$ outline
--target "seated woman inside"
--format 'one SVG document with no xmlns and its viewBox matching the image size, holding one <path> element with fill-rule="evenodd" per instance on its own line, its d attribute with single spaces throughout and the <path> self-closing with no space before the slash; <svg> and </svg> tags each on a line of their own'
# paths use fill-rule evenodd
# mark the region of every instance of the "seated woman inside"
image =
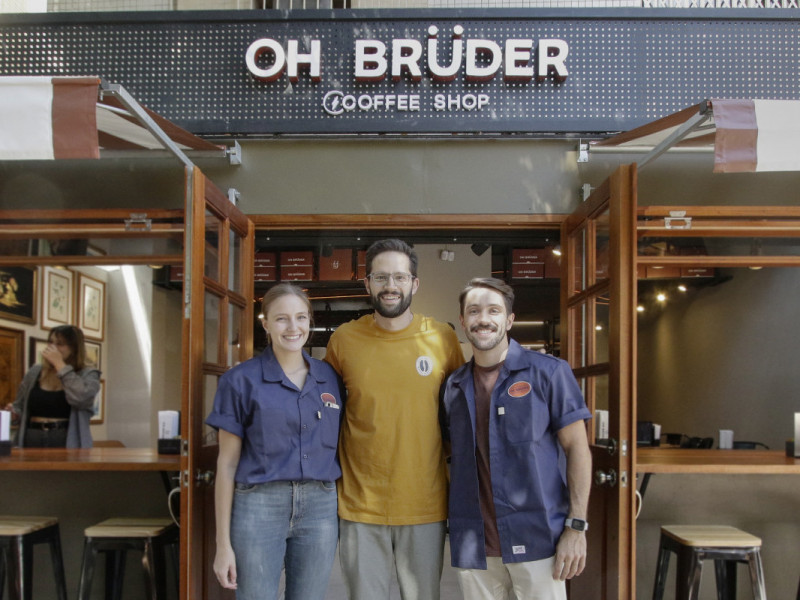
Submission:
<svg viewBox="0 0 800 600">
<path fill-rule="evenodd" d="M 94 400 L 100 388 L 100 371 L 86 364 L 83 332 L 77 327 L 69 325 L 54 327 L 49 333 L 47 345 L 41 354 L 41 361 L 26 373 L 20 386 L 14 403 L 5 408 L 12 411 L 12 420 L 19 425 L 15 445 L 26 447 L 67 448 L 90 448 L 92 444 L 90 422 L 93 412 Z"/>
</svg>

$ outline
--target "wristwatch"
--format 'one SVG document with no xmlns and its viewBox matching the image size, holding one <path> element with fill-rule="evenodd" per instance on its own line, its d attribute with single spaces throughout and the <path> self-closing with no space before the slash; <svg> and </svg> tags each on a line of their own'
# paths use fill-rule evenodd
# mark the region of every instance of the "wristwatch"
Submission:
<svg viewBox="0 0 800 600">
<path fill-rule="evenodd" d="M 589 526 L 587 521 L 585 520 L 574 518 L 567 518 L 565 521 L 565 527 L 568 527 L 576 531 L 583 532 L 588 530 Z"/>
</svg>

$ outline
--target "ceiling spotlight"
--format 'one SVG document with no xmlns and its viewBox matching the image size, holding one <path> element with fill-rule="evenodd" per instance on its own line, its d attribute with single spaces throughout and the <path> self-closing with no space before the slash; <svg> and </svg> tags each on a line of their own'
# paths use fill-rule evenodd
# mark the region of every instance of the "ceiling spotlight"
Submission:
<svg viewBox="0 0 800 600">
<path fill-rule="evenodd" d="M 679 284 L 677 288 L 678 290 L 679 291 L 684 293 L 687 291 L 687 287 L 685 285 L 681 284 Z"/>
<path fill-rule="evenodd" d="M 665 302 L 667 299 L 667 297 L 665 293 L 661 292 L 656 295 L 656 300 L 659 302 Z"/>
<path fill-rule="evenodd" d="M 551 251 L 556 256 L 560 256 L 562 255 L 562 251 L 560 247 L 560 245 L 557 245 L 553 247 Z"/>
<path fill-rule="evenodd" d="M 471 245 L 471 249 L 474 254 L 480 256 L 486 252 L 490 247 L 489 245 L 485 243 L 476 242 Z"/>
<path fill-rule="evenodd" d="M 638 305 L 636 309 L 637 311 L 637 312 L 641 313 L 645 312 L 645 309 L 643 305 Z"/>
</svg>

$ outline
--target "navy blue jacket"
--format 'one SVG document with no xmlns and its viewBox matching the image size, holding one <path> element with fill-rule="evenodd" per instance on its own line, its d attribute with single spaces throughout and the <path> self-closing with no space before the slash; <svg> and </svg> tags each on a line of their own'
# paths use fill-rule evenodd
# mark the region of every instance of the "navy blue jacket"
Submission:
<svg viewBox="0 0 800 600">
<path fill-rule="evenodd" d="M 523 349 L 516 341 L 511 340 L 505 361 L 492 394 L 489 425 L 490 464 L 492 487 L 503 561 L 507 563 L 539 560 L 553 556 L 569 509 L 565 456 L 556 436 L 559 430 L 579 420 L 585 420 L 591 417 L 569 364 L 558 358 Z M 478 495 L 478 479 L 475 452 L 475 412 L 473 360 L 449 376 L 443 397 L 444 429 L 452 445 L 449 521 L 452 565 L 459 568 L 486 569 L 484 530 Z"/>
</svg>

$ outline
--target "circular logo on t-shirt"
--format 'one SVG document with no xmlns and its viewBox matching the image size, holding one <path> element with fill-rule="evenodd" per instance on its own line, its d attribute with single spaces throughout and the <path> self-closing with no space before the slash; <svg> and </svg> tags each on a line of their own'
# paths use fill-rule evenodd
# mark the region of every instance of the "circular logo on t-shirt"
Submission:
<svg viewBox="0 0 800 600">
<path fill-rule="evenodd" d="M 336 400 L 335 396 L 327 392 L 323 392 L 320 397 L 324 404 L 325 403 L 338 404 L 337 400 Z"/>
<path fill-rule="evenodd" d="M 416 361 L 416 369 L 419 375 L 424 376 L 430 375 L 433 371 L 434 362 L 432 358 L 428 356 L 419 356 Z"/>
</svg>

